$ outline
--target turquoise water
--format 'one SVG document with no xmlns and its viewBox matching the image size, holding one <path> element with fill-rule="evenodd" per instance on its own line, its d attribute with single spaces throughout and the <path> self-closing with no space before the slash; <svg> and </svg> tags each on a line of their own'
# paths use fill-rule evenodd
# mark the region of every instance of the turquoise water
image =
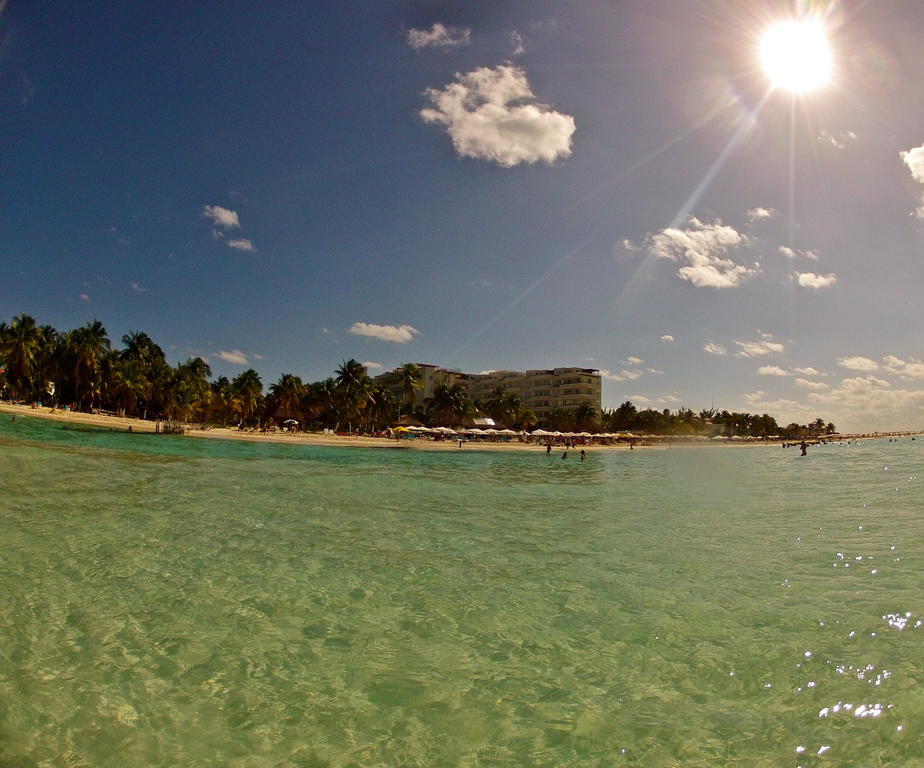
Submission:
<svg viewBox="0 0 924 768">
<path fill-rule="evenodd" d="M 924 529 L 920 478 L 924 440 L 819 446 L 800 459 L 797 450 L 705 448 L 591 453 L 584 464 L 552 454 L 436 453 L 249 444 L 136 434 L 75 432 L 36 419 L 0 417 L 0 766 L 814 766 L 922 766 L 924 717 Z"/>
</svg>

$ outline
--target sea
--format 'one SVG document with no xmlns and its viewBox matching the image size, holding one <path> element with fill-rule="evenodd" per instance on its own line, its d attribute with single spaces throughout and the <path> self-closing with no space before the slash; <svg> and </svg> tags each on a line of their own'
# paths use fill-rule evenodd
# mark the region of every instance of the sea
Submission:
<svg viewBox="0 0 924 768">
<path fill-rule="evenodd" d="M 586 461 L 543 451 L 510 452 L 387 450 L 248 443 L 100 430 L 0 416 L 0 767 L 223 766 L 254 768 L 685 766 L 924 766 L 924 588 L 923 439 L 878 439 L 795 448 L 656 448 L 616 452 L 589 449 Z"/>
</svg>

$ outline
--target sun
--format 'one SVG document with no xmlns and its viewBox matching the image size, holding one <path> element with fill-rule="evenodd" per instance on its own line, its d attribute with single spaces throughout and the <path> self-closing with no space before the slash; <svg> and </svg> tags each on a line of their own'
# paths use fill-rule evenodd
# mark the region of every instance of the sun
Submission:
<svg viewBox="0 0 924 768">
<path fill-rule="evenodd" d="M 795 93 L 806 93 L 817 89 L 829 82 L 833 71 L 832 53 L 824 26 L 817 20 L 790 20 L 778 22 L 765 30 L 760 41 L 760 57 L 764 72 L 773 86 Z"/>
</svg>

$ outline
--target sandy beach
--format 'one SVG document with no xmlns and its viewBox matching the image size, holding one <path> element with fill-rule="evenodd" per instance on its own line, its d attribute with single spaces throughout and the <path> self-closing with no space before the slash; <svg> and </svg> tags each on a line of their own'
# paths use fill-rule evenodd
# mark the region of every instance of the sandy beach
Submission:
<svg viewBox="0 0 924 768">
<path fill-rule="evenodd" d="M 439 441 L 423 438 L 394 440 L 396 439 L 299 432 L 294 433 L 276 432 L 263 433 L 233 428 L 213 427 L 203 430 L 190 425 L 185 437 L 256 442 L 294 444 L 333 447 L 358 447 L 407 450 L 460 451 L 458 442 L 452 439 Z M 132 431 L 142 433 L 154 433 L 159 422 L 101 414 L 93 414 L 0 402 L 0 412 L 17 417 L 31 417 L 54 420 L 62 423 L 96 427 L 120 431 Z M 636 443 L 635 450 L 663 450 L 669 447 L 707 446 L 712 447 L 779 447 L 780 440 L 758 441 L 739 441 L 718 443 L 675 440 L 647 445 Z M 461 450 L 534 452 L 545 449 L 537 443 L 465 441 Z M 918 432 L 890 432 L 886 433 L 840 435 L 836 440 L 905 437 L 924 433 Z M 613 445 L 585 445 L 586 450 L 627 451 L 631 448 L 626 442 Z M 562 446 L 554 446 L 553 450 L 562 450 Z"/>
</svg>

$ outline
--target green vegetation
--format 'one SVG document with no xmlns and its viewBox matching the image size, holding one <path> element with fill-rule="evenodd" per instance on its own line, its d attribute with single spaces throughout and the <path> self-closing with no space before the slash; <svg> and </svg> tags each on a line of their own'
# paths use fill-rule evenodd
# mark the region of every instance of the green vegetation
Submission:
<svg viewBox="0 0 924 768">
<path fill-rule="evenodd" d="M 603 411 L 602 422 L 604 431 L 618 431 L 627 430 L 647 434 L 683 436 L 699 435 L 712 436 L 748 436 L 761 438 L 778 437 L 793 439 L 811 438 L 837 433 L 834 423 L 826 423 L 820 418 L 808 425 L 790 424 L 781 428 L 772 416 L 712 409 L 696 412 L 682 408 L 675 412 L 665 409 L 660 411 L 651 409 L 639 410 L 630 401 L 626 401 L 617 408 Z"/>
<path fill-rule="evenodd" d="M 369 377 L 361 364 L 353 359 L 343 361 L 332 378 L 306 384 L 296 375 L 285 373 L 265 391 L 258 372 L 250 368 L 230 380 L 223 376 L 213 380 L 210 366 L 199 356 L 171 367 L 162 349 L 144 332 L 131 332 L 121 337 L 122 349 L 114 350 L 104 327 L 98 320 L 64 333 L 49 326 L 38 326 L 33 318 L 23 313 L 8 323 L 0 323 L 0 395 L 20 401 L 70 406 L 76 410 L 109 412 L 134 417 L 243 427 L 297 421 L 303 428 L 373 431 L 389 426 L 404 415 L 431 426 L 469 426 L 478 415 L 491 416 L 498 426 L 521 430 L 541 425 L 519 395 L 498 386 L 484 403 L 473 402 L 463 384 L 441 385 L 421 405 L 416 402 L 424 383 L 419 366 L 408 363 L 402 367 L 399 397 Z M 642 434 L 813 437 L 836 432 L 834 425 L 819 419 L 809 425 L 792 424 L 781 429 L 772 416 L 723 411 L 639 410 L 628 400 L 617 408 L 599 413 L 587 401 L 572 409 L 555 409 L 541 426 L 562 431 L 631 430 Z"/>
</svg>

